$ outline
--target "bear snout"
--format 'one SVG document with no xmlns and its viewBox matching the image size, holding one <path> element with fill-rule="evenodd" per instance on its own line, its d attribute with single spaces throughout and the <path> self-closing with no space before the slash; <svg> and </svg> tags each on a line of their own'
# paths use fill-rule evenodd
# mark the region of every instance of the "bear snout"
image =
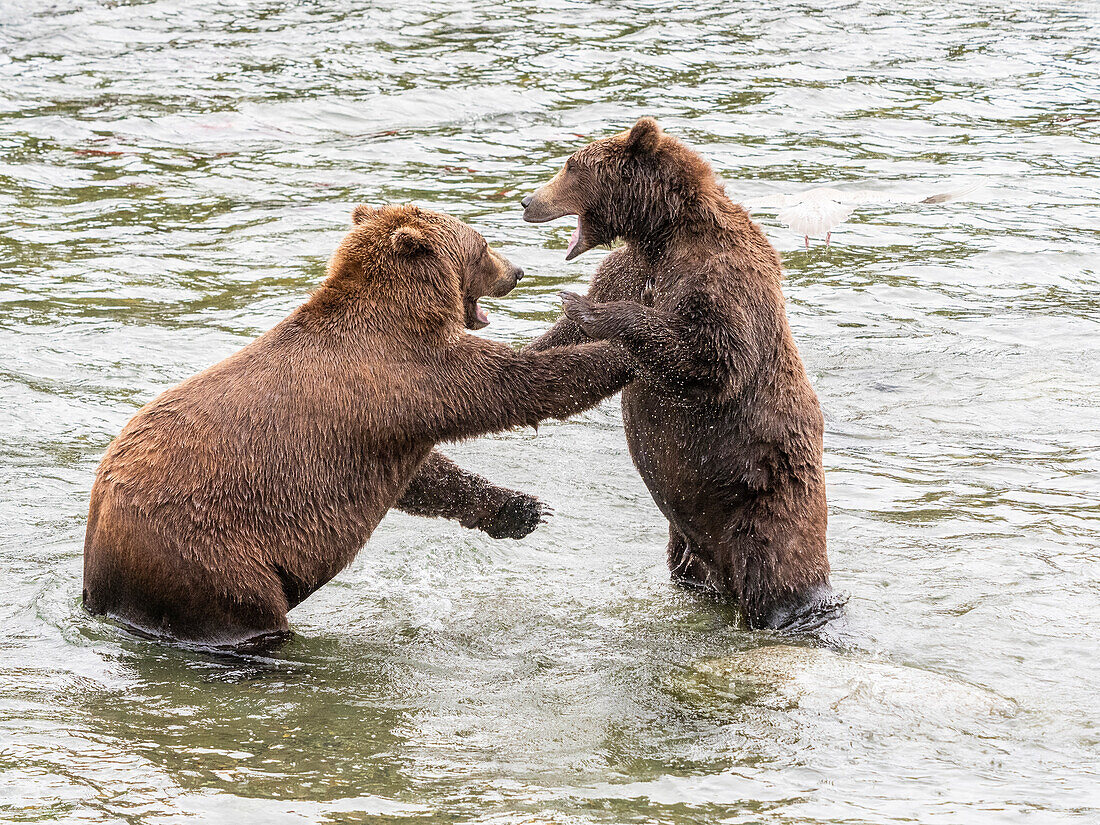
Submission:
<svg viewBox="0 0 1100 825">
<path fill-rule="evenodd" d="M 539 214 L 539 205 L 536 199 L 537 192 L 528 195 L 521 199 L 521 203 L 523 210 L 523 218 L 525 222 L 542 222 L 546 219 Z"/>
<path fill-rule="evenodd" d="M 523 218 L 526 222 L 541 223 L 555 220 L 566 215 L 567 211 L 553 202 L 554 198 L 552 193 L 546 193 L 545 187 L 523 198 L 520 202 L 524 208 Z"/>
<path fill-rule="evenodd" d="M 521 267 L 511 265 L 498 279 L 488 293 L 488 296 L 494 298 L 502 298 L 509 294 L 523 277 L 524 273 Z"/>
</svg>

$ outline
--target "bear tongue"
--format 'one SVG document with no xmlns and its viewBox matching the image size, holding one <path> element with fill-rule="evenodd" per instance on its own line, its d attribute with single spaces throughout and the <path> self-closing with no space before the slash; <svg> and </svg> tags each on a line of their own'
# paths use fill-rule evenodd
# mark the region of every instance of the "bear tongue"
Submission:
<svg viewBox="0 0 1100 825">
<path fill-rule="evenodd" d="M 579 243 L 580 237 L 580 222 L 578 218 L 578 224 L 573 230 L 566 251 L 567 257 Z"/>
<path fill-rule="evenodd" d="M 479 303 L 475 303 L 475 307 L 476 317 L 479 322 L 484 324 L 488 324 L 489 322 L 488 316 L 484 309 L 480 307 Z"/>
</svg>

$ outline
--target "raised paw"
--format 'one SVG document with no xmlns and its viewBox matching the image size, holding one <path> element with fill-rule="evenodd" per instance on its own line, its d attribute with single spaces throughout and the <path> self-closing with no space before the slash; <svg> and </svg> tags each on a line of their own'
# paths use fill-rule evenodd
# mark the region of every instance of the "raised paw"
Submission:
<svg viewBox="0 0 1100 825">
<path fill-rule="evenodd" d="M 569 291 L 563 291 L 559 293 L 563 303 L 564 314 L 581 328 L 589 337 L 596 338 L 602 337 L 596 328 L 599 318 L 598 306 L 585 296 Z"/>
<path fill-rule="evenodd" d="M 519 539 L 525 537 L 537 528 L 539 524 L 544 523 L 552 511 L 537 498 L 523 493 L 516 493 L 507 500 L 494 517 L 481 524 L 480 528 L 491 537 L 497 539 L 504 538 Z"/>
</svg>

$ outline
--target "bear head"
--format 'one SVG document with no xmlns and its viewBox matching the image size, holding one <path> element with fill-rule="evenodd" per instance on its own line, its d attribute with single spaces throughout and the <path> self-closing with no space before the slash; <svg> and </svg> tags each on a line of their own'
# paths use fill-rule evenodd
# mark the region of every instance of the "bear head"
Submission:
<svg viewBox="0 0 1100 825">
<path fill-rule="evenodd" d="M 376 311 L 389 313 L 393 322 L 401 321 L 423 328 L 462 324 L 469 329 L 482 329 L 490 320 L 478 301 L 484 297 L 505 297 L 523 276 L 523 271 L 489 245 L 481 234 L 458 219 L 411 205 L 374 207 L 359 204 L 352 212 L 353 227 L 333 256 L 329 266 L 330 284 L 346 291 L 374 294 Z"/>
<path fill-rule="evenodd" d="M 570 260 L 595 246 L 608 244 L 619 238 L 643 242 L 662 238 L 685 220 L 686 214 L 719 186 L 710 167 L 700 156 L 678 140 L 664 133 L 652 117 L 643 117 L 626 131 L 591 143 L 571 155 L 564 166 L 549 182 L 522 200 L 525 221 L 546 222 L 568 215 L 576 215 L 579 220 L 568 245 L 566 260 Z"/>
</svg>

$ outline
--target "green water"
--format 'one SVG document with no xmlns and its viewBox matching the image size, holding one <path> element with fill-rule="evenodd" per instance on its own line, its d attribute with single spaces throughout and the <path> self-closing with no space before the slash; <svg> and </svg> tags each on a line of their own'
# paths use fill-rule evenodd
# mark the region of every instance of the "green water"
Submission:
<svg viewBox="0 0 1100 825">
<path fill-rule="evenodd" d="M 685 2 L 395 3 L 0 1 L 0 702 L 0 820 L 17 822 L 798 823 L 1095 822 L 1100 815 L 1100 476 L 1100 7 L 1094 2 Z M 490 303 L 489 337 L 522 344 L 557 317 L 559 288 L 583 288 L 604 252 L 563 262 L 569 224 L 524 225 L 518 203 L 576 147 L 649 113 L 711 158 L 737 199 L 830 183 L 888 190 L 915 197 L 961 182 L 982 184 L 968 199 L 936 207 L 870 205 L 812 249 L 768 213 L 759 219 L 785 258 L 790 321 L 825 411 L 833 583 L 850 592 L 851 644 L 836 657 L 738 629 L 731 610 L 670 586 L 664 564 L 665 526 L 627 456 L 616 400 L 574 420 L 446 448 L 470 468 L 539 495 L 557 509 L 552 522 L 521 542 L 497 541 L 450 524 L 390 514 L 351 568 L 290 615 L 297 638 L 271 660 L 223 661 L 137 640 L 80 610 L 81 550 L 88 493 L 101 452 L 138 407 L 163 389 L 231 353 L 290 311 L 314 288 L 356 202 L 415 201 L 471 221 L 530 275 L 511 297 Z"/>
</svg>

